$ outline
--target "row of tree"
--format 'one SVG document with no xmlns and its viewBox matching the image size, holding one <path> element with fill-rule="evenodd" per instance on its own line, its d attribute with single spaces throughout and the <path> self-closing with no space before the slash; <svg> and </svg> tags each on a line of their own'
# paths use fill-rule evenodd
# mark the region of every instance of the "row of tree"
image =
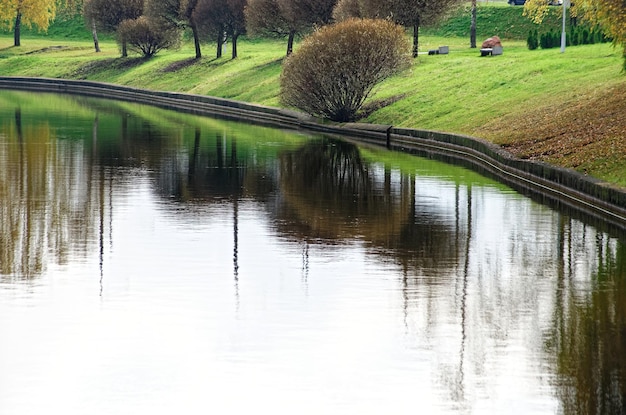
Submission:
<svg viewBox="0 0 626 415">
<path fill-rule="evenodd" d="M 330 23 L 353 17 L 368 18 L 384 18 L 413 29 L 413 56 L 417 57 L 419 28 L 424 25 L 435 23 L 444 13 L 465 0 L 211 0 L 0 0 L 0 20 L 14 29 L 16 46 L 20 45 L 20 25 L 34 25 L 45 31 L 59 9 L 71 13 L 82 13 L 93 34 L 95 49 L 99 50 L 98 31 L 116 34 L 121 47 L 122 56 L 127 56 L 127 45 L 132 46 L 148 57 L 160 50 L 177 44 L 183 31 L 189 30 L 194 38 L 196 59 L 202 56 L 201 39 L 213 39 L 216 43 L 217 49 L 216 56 L 221 57 L 223 43 L 230 40 L 233 58 L 237 56 L 237 38 L 244 34 L 287 38 L 287 56 L 293 51 L 294 39 Z"/>
<path fill-rule="evenodd" d="M 83 13 L 94 37 L 95 49 L 99 50 L 97 35 L 98 31 L 116 34 L 120 43 L 123 57 L 127 55 L 127 45 L 131 45 L 146 56 L 150 56 L 159 50 L 178 44 L 183 30 L 191 31 L 195 45 L 196 59 L 202 56 L 201 39 L 214 39 L 217 47 L 216 57 L 221 57 L 224 42 L 231 41 L 233 58 L 237 56 L 237 38 L 244 33 L 266 36 L 283 37 L 287 39 L 287 56 L 292 52 L 295 38 L 327 24 L 353 17 L 370 18 L 386 18 L 413 30 L 413 57 L 417 56 L 420 26 L 435 23 L 450 10 L 466 0 L 0 0 L 0 21 L 14 30 L 14 45 L 20 46 L 20 30 L 22 25 L 36 26 L 45 31 L 59 9 L 70 13 Z M 601 29 L 616 43 L 624 46 L 626 68 L 626 7 L 623 0 L 578 0 L 572 8 L 572 15 L 585 19 Z M 550 0 L 526 0 L 525 13 L 536 22 L 540 23 L 549 8 Z M 471 45 L 475 47 L 475 25 L 476 1 L 472 0 Z"/>
</svg>

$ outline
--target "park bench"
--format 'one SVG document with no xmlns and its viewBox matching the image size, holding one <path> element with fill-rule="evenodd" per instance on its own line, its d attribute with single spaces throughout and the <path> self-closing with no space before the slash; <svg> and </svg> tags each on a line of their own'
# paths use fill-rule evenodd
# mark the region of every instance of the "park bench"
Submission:
<svg viewBox="0 0 626 415">
<path fill-rule="evenodd" d="M 437 49 L 433 49 L 428 51 L 428 55 L 449 54 L 449 47 L 447 46 L 439 46 L 439 48 Z"/>
<path fill-rule="evenodd" d="M 481 56 L 487 56 L 491 55 L 492 56 L 501 55 L 503 54 L 503 50 L 502 46 L 495 46 L 492 48 L 480 48 Z"/>
</svg>

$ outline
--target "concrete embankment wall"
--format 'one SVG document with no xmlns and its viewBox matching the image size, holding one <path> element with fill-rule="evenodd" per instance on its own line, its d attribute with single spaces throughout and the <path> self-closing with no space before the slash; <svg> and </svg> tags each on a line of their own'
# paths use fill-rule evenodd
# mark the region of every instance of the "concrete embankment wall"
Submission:
<svg viewBox="0 0 626 415">
<path fill-rule="evenodd" d="M 110 84 L 89 81 L 18 77 L 0 77 L 0 88 L 73 94 L 141 103 L 196 114 L 230 119 L 283 128 L 301 129 L 319 133 L 335 135 L 395 150 L 460 162 L 492 175 L 520 190 L 550 199 L 560 205 L 565 205 L 610 223 L 626 232 L 626 191 L 574 171 L 553 166 L 545 163 L 518 159 L 499 147 L 474 137 L 424 130 L 397 128 L 391 126 L 353 123 L 340 125 L 319 122 L 308 116 L 299 112 L 219 98 L 174 92 L 152 91 Z"/>
</svg>

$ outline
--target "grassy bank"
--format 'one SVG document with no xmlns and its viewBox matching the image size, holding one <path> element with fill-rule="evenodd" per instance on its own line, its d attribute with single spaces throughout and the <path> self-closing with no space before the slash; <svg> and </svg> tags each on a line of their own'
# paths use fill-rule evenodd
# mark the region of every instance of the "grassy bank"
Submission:
<svg viewBox="0 0 626 415">
<path fill-rule="evenodd" d="M 502 145 L 522 157 L 537 159 L 572 168 L 626 187 L 626 77 L 621 71 L 621 52 L 606 44 L 569 47 L 563 55 L 556 49 L 529 51 L 520 35 L 505 35 L 494 30 L 503 23 L 501 18 L 479 31 L 479 41 L 496 33 L 504 37 L 504 56 L 480 57 L 478 52 L 469 48 L 469 38 L 442 34 L 451 32 L 446 27 L 463 25 L 449 21 L 437 31 L 428 31 L 421 37 L 420 51 L 426 51 L 444 44 L 450 47 L 450 55 L 420 55 L 410 70 L 383 83 L 372 98 L 366 121 L 408 127 L 449 131 L 481 137 Z M 87 79 L 160 90 L 169 90 L 212 95 L 279 107 L 279 76 L 286 45 L 283 41 L 243 39 L 239 46 L 239 58 L 231 61 L 228 49 L 222 59 L 214 59 L 214 45 L 205 45 L 203 50 L 206 57 L 198 61 L 191 59 L 195 54 L 190 43 L 175 51 L 165 51 L 148 61 L 133 57 L 121 60 L 115 43 L 109 40 L 102 42 L 103 53 L 96 54 L 88 36 L 66 35 L 62 30 L 53 36 L 28 35 L 24 37 L 21 48 L 12 47 L 11 35 L 0 36 L 0 74 Z M 504 6 L 489 9 L 501 9 L 507 13 L 521 14 L 521 8 Z"/>
</svg>

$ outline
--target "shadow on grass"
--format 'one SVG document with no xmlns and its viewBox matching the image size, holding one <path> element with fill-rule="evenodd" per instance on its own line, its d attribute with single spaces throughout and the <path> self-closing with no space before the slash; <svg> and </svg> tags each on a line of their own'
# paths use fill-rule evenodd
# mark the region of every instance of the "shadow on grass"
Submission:
<svg viewBox="0 0 626 415">
<path fill-rule="evenodd" d="M 224 59 L 224 57 L 218 58 L 215 57 L 207 59 L 208 58 L 196 58 L 194 57 L 174 62 L 159 70 L 159 72 L 164 73 L 170 73 L 175 72 L 196 64 L 214 67 L 225 65 L 231 61 L 230 59 Z"/>
<path fill-rule="evenodd" d="M 66 50 L 70 48 L 66 46 L 57 45 L 59 46 L 51 46 L 44 48 L 31 51 L 25 53 L 26 55 L 31 54 L 44 53 L 53 51 Z"/>
<path fill-rule="evenodd" d="M 27 55 L 55 50 L 60 50 L 64 47 L 60 46 L 55 46 L 47 48 L 34 50 L 30 50 L 28 46 L 21 45 L 19 46 L 11 45 L 6 47 L 0 48 L 0 52 L 5 52 L 13 56 Z"/>
<path fill-rule="evenodd" d="M 201 62 L 201 59 L 195 58 L 196 57 L 192 58 L 186 59 L 185 60 L 173 62 L 162 69 L 161 68 L 160 72 L 165 73 L 171 73 L 185 68 L 193 65 L 197 63 Z"/>
<path fill-rule="evenodd" d="M 270 61 L 262 65 L 255 67 L 258 69 L 262 69 L 260 70 L 267 68 L 272 67 L 278 64 L 279 65 L 281 65 L 284 59 L 284 57 L 281 57 L 275 60 L 271 61 Z"/>
<path fill-rule="evenodd" d="M 117 58 L 105 59 L 89 62 L 79 67 L 72 73 L 72 77 L 76 79 L 85 79 L 89 76 L 112 70 L 119 70 L 121 71 L 134 68 L 148 61 L 147 59 L 142 57 L 136 58 Z"/>
<path fill-rule="evenodd" d="M 383 99 L 378 100 L 374 100 L 370 102 L 365 103 L 361 108 L 356 115 L 357 119 L 364 119 L 368 117 L 373 113 L 378 110 L 390 105 L 404 98 L 407 94 L 399 94 Z"/>
<path fill-rule="evenodd" d="M 262 75 L 260 74 L 270 73 L 276 69 L 281 67 L 284 58 L 282 58 L 271 61 L 243 70 L 239 73 L 240 79 L 235 82 L 240 82 L 241 79 L 250 76 L 249 74 L 256 75 Z M 231 79 L 235 80 L 236 77 L 232 77 Z M 256 83 L 256 81 L 253 82 Z"/>
</svg>

